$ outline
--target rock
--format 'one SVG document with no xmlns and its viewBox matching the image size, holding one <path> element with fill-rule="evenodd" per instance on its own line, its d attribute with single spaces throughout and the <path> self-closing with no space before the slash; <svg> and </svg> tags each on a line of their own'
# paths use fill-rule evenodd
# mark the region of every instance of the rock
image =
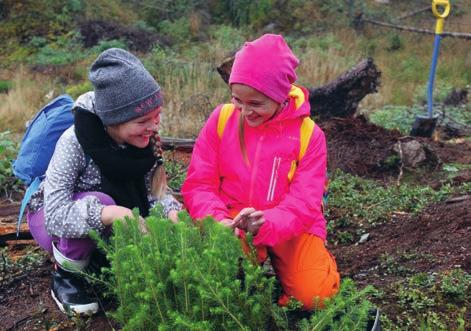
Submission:
<svg viewBox="0 0 471 331">
<path fill-rule="evenodd" d="M 406 168 L 416 168 L 424 165 L 428 165 L 434 167 L 440 164 L 441 162 L 439 158 L 435 152 L 426 144 L 420 141 L 413 138 L 400 139 L 394 146 L 392 150 L 398 154 L 402 161 L 403 166 Z"/>
<path fill-rule="evenodd" d="M 366 234 L 361 235 L 361 237 L 358 243 L 360 244 L 365 243 L 368 239 L 370 234 L 368 233 L 364 233 Z"/>
</svg>

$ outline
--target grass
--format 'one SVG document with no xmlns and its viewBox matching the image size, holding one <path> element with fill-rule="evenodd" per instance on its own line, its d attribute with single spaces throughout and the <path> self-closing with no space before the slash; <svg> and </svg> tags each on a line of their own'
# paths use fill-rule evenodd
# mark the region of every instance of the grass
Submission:
<svg viewBox="0 0 471 331">
<path fill-rule="evenodd" d="M 20 66 L 15 72 L 11 80 L 12 86 L 6 94 L 0 94 L 0 131 L 8 129 L 14 133 L 21 133 L 25 131 L 25 125 L 40 108 L 43 105 L 48 101 L 46 96 L 50 94 L 54 89 L 54 81 L 45 77 L 39 75 L 35 75 L 29 72 L 24 66 Z"/>
<path fill-rule="evenodd" d="M 400 186 L 392 185 L 386 186 L 373 180 L 365 179 L 345 173 L 338 170 L 332 175 L 329 187 L 329 199 L 326 217 L 328 221 L 328 233 L 330 233 L 330 240 L 335 244 L 348 244 L 358 241 L 361 235 L 376 226 L 389 221 L 392 214 L 397 212 L 418 214 L 425 206 L 441 201 L 454 194 L 469 194 L 471 188 L 468 182 L 455 187 L 445 183 L 437 190 L 427 186 L 404 182 Z M 468 165 L 450 164 L 445 166 L 441 176 L 451 181 L 460 169 L 466 169 Z"/>
<path fill-rule="evenodd" d="M 330 32 L 286 38 L 301 61 L 298 70 L 298 82 L 308 87 L 321 86 L 333 80 L 366 56 L 372 56 L 382 74 L 380 92 L 367 96 L 360 104 L 360 108 L 369 113 L 380 111 L 387 105 L 399 105 L 390 107 L 412 107 L 423 98 L 427 80 L 432 45 L 429 37 L 410 33 L 390 32 L 384 29 L 367 27 L 363 33 L 358 33 L 348 28 L 340 28 Z M 217 104 L 229 101 L 229 89 L 220 78 L 215 68 L 231 51 L 240 47 L 244 40 L 255 38 L 249 32 L 224 26 L 210 26 L 208 42 L 191 43 L 185 42 L 170 48 L 157 47 L 151 53 L 140 56 L 148 69 L 162 86 L 165 96 L 165 103 L 162 124 L 162 134 L 184 137 L 195 137 L 209 114 Z M 11 81 L 8 94 L 0 94 L 0 125 L 15 132 L 24 132 L 23 123 L 33 115 L 45 101 L 43 96 L 53 89 L 56 95 L 65 90 L 75 97 L 92 87 L 86 80 L 86 69 L 101 48 L 97 46 L 93 51 L 82 50 L 87 56 L 78 57 L 78 61 L 54 71 L 58 76 L 32 74 L 23 66 L 3 81 Z M 471 64 L 466 61 L 468 48 L 464 42 L 448 38 L 443 40 L 438 69 L 436 76 L 437 95 L 454 87 L 463 87 L 471 83 Z"/>
<path fill-rule="evenodd" d="M 397 311 L 397 315 L 383 316 L 382 325 L 385 330 L 466 330 L 466 308 L 471 301 L 470 289 L 471 275 L 460 269 L 451 269 L 439 272 L 409 274 L 409 277 L 395 281 L 385 286 L 378 297 L 379 301 L 387 301 L 391 309 Z"/>
</svg>

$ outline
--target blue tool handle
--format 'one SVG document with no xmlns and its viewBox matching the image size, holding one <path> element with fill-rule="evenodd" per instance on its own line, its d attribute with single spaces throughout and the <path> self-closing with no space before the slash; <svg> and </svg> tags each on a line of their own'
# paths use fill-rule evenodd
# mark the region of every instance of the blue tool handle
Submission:
<svg viewBox="0 0 471 331">
<path fill-rule="evenodd" d="M 428 117 L 431 118 L 433 117 L 433 94 L 434 80 L 437 63 L 439 51 L 440 42 L 441 38 L 440 34 L 436 34 L 435 36 L 433 52 L 432 60 L 429 77 L 427 93 L 428 113 Z"/>
</svg>

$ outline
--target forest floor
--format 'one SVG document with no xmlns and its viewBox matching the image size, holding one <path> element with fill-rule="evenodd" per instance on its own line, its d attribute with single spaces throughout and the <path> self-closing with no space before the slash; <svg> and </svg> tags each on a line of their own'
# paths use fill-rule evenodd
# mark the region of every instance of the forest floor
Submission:
<svg viewBox="0 0 471 331">
<path fill-rule="evenodd" d="M 399 315 L 402 309 L 388 285 L 407 275 L 438 272 L 459 268 L 471 274 L 471 194 L 450 197 L 443 201 L 428 206 L 417 215 L 401 212 L 393 213 L 389 221 L 368 229 L 368 240 L 361 244 L 357 242 L 341 243 L 335 241 L 335 232 L 329 243 L 329 249 L 335 254 L 342 277 L 352 277 L 359 286 L 370 285 L 387 292 L 379 299 L 374 300 L 384 315 L 393 317 Z M 32 268 L 25 268 L 0 279 L 0 330 L 72 330 L 77 328 L 87 330 L 111 330 L 113 325 L 103 313 L 88 319 L 69 319 L 58 310 L 50 295 L 50 274 L 52 264 L 46 255 L 36 254 L 36 258 L 41 260 Z M 365 178 L 374 179 L 386 185 L 397 185 L 400 174 L 397 168 L 389 169 L 379 165 L 398 140 L 405 139 L 396 131 L 389 131 L 374 125 L 360 117 L 352 119 L 333 119 L 320 123 L 327 136 L 329 153 L 329 168 L 331 172 L 336 169 Z M 443 163 L 471 164 L 471 141 L 465 139 L 448 142 L 420 138 Z M 26 236 L 20 240 L 4 235 L 0 243 L 4 260 L 6 255 L 13 261 L 32 253 L 39 253 L 40 249 Z M 11 232 L 15 227 L 21 196 L 17 195 L 0 200 L 0 235 Z M 425 170 L 407 173 L 416 184 L 439 188 L 444 182 L 439 166 L 435 163 L 425 166 Z M 451 181 L 451 185 L 458 185 L 471 180 L 471 169 L 461 170 Z M 191 155 L 172 151 L 169 155 L 172 160 L 187 164 Z M 328 216 L 332 219 L 341 218 L 341 210 L 332 210 Z M 471 308 L 466 306 L 465 321 L 471 321 Z M 27 226 L 23 225 L 22 231 L 27 231 Z"/>
</svg>

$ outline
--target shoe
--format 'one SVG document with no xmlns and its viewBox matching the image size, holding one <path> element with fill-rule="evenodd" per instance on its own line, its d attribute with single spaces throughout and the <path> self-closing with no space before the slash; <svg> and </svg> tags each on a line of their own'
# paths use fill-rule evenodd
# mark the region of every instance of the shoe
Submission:
<svg viewBox="0 0 471 331">
<path fill-rule="evenodd" d="M 58 265 L 56 265 L 56 269 L 52 274 L 51 295 L 61 311 L 67 314 L 73 312 L 80 315 L 84 314 L 89 315 L 95 314 L 98 310 L 98 301 L 91 291 L 91 287 L 82 276 L 76 273 L 64 270 Z"/>
</svg>

